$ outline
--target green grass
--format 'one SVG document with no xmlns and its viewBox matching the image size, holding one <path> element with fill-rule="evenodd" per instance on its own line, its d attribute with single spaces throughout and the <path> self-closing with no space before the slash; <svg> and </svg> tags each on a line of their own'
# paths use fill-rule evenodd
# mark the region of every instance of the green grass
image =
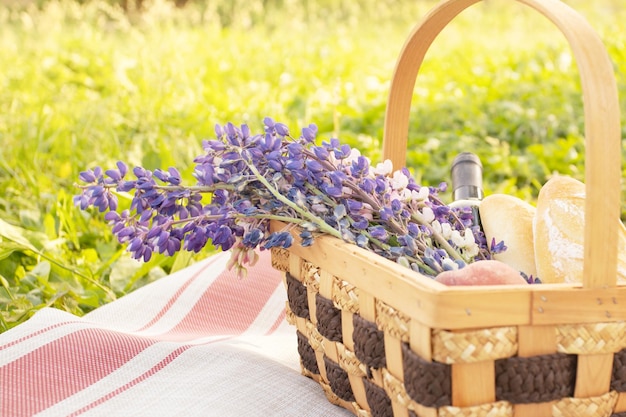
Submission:
<svg viewBox="0 0 626 417">
<path fill-rule="evenodd" d="M 119 159 L 150 168 L 178 166 L 190 180 L 193 157 L 201 152 L 200 141 L 212 135 L 214 123 L 248 123 L 258 130 L 265 115 L 285 122 L 293 128 L 316 122 L 324 136 L 336 135 L 379 161 L 385 105 L 390 77 L 400 49 L 411 28 L 435 1 L 350 0 L 345 2 L 272 0 L 240 1 L 221 0 L 192 4 L 181 10 L 156 2 L 143 13 L 126 15 L 108 3 L 47 2 L 42 6 L 11 4 L 0 6 L 0 182 L 0 332 L 26 320 L 38 309 L 50 305 L 80 315 L 212 253 L 210 248 L 195 257 L 184 253 L 172 258 L 157 256 L 146 265 L 132 261 L 114 240 L 99 214 L 80 212 L 71 204 L 79 171 L 96 165 L 111 166 Z M 517 5 L 491 0 L 464 13 L 435 41 L 419 76 L 413 103 L 408 163 L 420 183 L 435 184 L 448 179 L 448 164 L 459 151 L 474 150 L 484 159 L 486 192 L 505 192 L 533 201 L 541 185 L 555 171 L 584 178 L 582 106 L 577 72 L 563 37 L 539 15 Z M 579 0 L 569 2 L 586 16 L 601 35 L 614 62 L 622 106 L 626 98 L 625 13 L 617 0 L 590 2 Z"/>
</svg>

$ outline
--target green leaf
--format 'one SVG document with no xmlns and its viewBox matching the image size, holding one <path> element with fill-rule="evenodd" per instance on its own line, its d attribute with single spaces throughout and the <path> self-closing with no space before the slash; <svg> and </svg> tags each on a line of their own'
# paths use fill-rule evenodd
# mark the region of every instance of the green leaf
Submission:
<svg viewBox="0 0 626 417">
<path fill-rule="evenodd" d="M 194 255 L 193 253 L 189 251 L 184 250 L 179 252 L 175 255 L 174 263 L 173 261 L 170 273 L 173 273 L 177 271 L 185 268 L 190 265 Z"/>
<path fill-rule="evenodd" d="M 100 306 L 103 302 L 98 292 L 90 291 L 86 291 L 77 297 L 77 301 L 81 304 L 88 307 L 92 308 L 96 308 Z"/>
<path fill-rule="evenodd" d="M 37 248 L 33 245 L 25 235 L 26 234 L 26 230 L 16 226 L 12 225 L 1 219 L 0 220 L 0 236 L 6 239 L 19 245 L 23 249 L 31 250 L 32 251 L 37 252 Z"/>
<path fill-rule="evenodd" d="M 93 248 L 88 248 L 81 251 L 81 255 L 84 260 L 88 263 L 90 264 L 94 264 L 98 262 L 99 260 L 99 256 L 97 251 Z"/>
<path fill-rule="evenodd" d="M 113 265 L 109 278 L 111 288 L 116 292 L 123 292 L 138 270 L 142 268 L 142 263 L 127 256 L 122 256 Z"/>
<path fill-rule="evenodd" d="M 58 237 L 57 232 L 57 228 L 56 221 L 53 215 L 49 213 L 46 213 L 43 220 L 43 224 L 45 232 L 49 239 L 55 239 Z"/>
<path fill-rule="evenodd" d="M 147 169 L 153 170 L 157 168 L 162 168 L 162 160 L 159 154 L 153 151 L 148 151 L 144 156 L 142 160 L 142 166 L 146 168 Z"/>
<path fill-rule="evenodd" d="M 15 298 L 11 290 L 10 285 L 8 281 L 4 276 L 0 274 L 0 283 L 4 288 L 6 291 L 11 300 L 15 300 Z"/>
<path fill-rule="evenodd" d="M 51 270 L 51 266 L 50 262 L 46 261 L 42 261 L 35 266 L 29 273 L 30 274 L 35 276 L 41 284 L 48 282 L 50 275 Z"/>
<path fill-rule="evenodd" d="M 27 209 L 23 209 L 19 211 L 19 215 L 20 223 L 27 228 L 32 229 L 36 229 L 40 227 L 41 221 L 41 213 L 35 210 Z"/>
<path fill-rule="evenodd" d="M 2 241 L 4 242 L 0 242 L 0 261 L 7 258 L 13 253 L 17 251 L 18 252 L 24 250 L 24 246 L 17 243 L 9 241 Z"/>
</svg>

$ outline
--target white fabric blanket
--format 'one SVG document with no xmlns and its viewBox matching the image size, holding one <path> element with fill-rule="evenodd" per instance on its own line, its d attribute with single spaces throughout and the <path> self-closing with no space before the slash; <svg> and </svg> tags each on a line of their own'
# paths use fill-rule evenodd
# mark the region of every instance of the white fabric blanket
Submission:
<svg viewBox="0 0 626 417">
<path fill-rule="evenodd" d="M 348 416 L 352 414 L 328 402 L 317 383 L 301 375 L 295 332 L 284 320 L 286 295 L 279 272 L 271 269 L 269 255 L 266 251 L 244 281 L 224 269 L 230 254 L 219 254 L 140 289 L 81 318 L 55 309 L 43 309 L 26 322 L 0 335 L 0 417 L 40 416 L 279 416 L 292 417 Z"/>
</svg>

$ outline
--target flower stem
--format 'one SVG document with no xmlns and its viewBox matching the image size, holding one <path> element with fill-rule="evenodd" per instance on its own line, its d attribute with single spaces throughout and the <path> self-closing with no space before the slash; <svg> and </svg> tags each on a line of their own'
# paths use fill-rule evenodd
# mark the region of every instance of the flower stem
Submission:
<svg viewBox="0 0 626 417">
<path fill-rule="evenodd" d="M 324 232 L 341 239 L 341 233 L 328 224 L 322 219 L 303 209 L 283 195 L 274 187 L 269 182 L 265 177 L 264 178 L 253 164 L 242 158 L 249 168 L 257 178 L 270 192 L 273 196 L 305 218 L 317 224 L 322 232 Z"/>
<path fill-rule="evenodd" d="M 430 231 L 432 235 L 435 239 L 449 255 L 458 260 L 465 261 L 461 256 L 448 242 L 442 235 L 432 228 L 432 226 L 427 222 L 426 222 L 418 211 L 411 214 L 411 218 L 420 224 L 424 226 Z"/>
</svg>

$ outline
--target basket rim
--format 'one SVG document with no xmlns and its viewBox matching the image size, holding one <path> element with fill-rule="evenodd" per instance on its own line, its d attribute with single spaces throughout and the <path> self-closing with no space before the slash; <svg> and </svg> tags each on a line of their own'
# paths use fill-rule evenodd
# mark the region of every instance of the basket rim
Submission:
<svg viewBox="0 0 626 417">
<path fill-rule="evenodd" d="M 316 237 L 314 244 L 308 247 L 301 247 L 297 228 L 291 228 L 294 244 L 288 250 L 292 254 L 317 266 L 336 277 L 366 291 L 412 318 L 432 328 L 451 329 L 463 329 L 519 325 L 550 325 L 626 321 L 626 285 L 622 284 L 614 287 L 594 288 L 585 288 L 580 284 L 541 284 L 465 286 L 447 286 L 381 256 L 332 236 L 324 235 Z M 269 225 L 272 231 L 285 230 L 286 224 L 272 220 Z M 291 271 L 293 276 L 298 276 L 300 271 Z M 291 263 L 289 268 L 299 268 Z"/>
</svg>

